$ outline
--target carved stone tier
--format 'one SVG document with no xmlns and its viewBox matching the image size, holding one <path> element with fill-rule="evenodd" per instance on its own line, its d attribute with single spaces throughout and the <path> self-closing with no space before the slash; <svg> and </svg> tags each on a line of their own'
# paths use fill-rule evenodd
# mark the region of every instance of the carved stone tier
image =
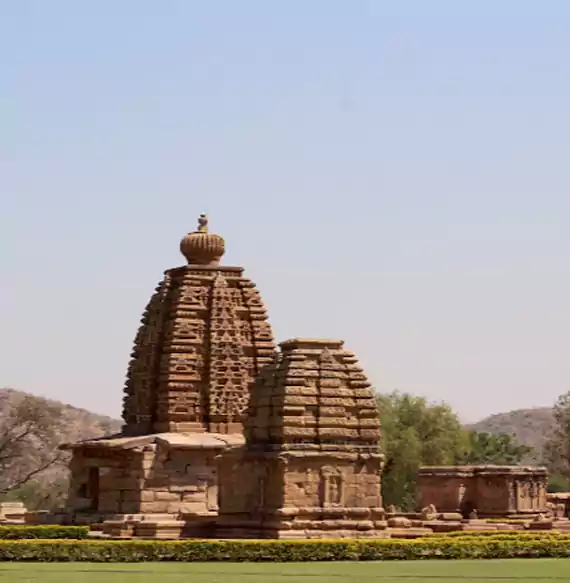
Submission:
<svg viewBox="0 0 570 583">
<path fill-rule="evenodd" d="M 281 353 L 272 365 L 266 367 L 260 377 L 259 384 L 252 396 L 252 405 L 246 428 L 248 443 L 277 444 L 334 444 L 340 446 L 356 445 L 377 448 L 380 435 L 380 425 L 376 402 L 368 381 L 354 354 L 343 349 L 343 342 L 339 340 L 313 339 L 293 339 L 280 343 Z"/>
<path fill-rule="evenodd" d="M 216 261 L 211 265 L 196 264 L 168 270 L 144 312 L 128 369 L 123 410 L 124 434 L 135 435 L 165 432 L 201 432 L 238 433 L 242 431 L 254 379 L 266 365 L 272 362 L 275 352 L 273 335 L 262 300 L 253 282 L 243 276 L 243 268 L 219 266 Z M 193 249 L 189 257 L 196 257 L 198 252 Z M 202 249 L 191 239 L 197 249 Z"/>
<path fill-rule="evenodd" d="M 448 466 L 432 467 L 428 466 L 420 468 L 418 478 L 418 509 L 433 504 L 440 512 L 460 512 L 467 518 L 474 510 L 480 518 L 523 516 L 541 513 L 548 511 L 546 493 L 548 474 L 546 468 L 523 466 Z"/>
<path fill-rule="evenodd" d="M 252 394 L 250 413 L 246 427 L 247 446 L 229 452 L 220 457 L 220 475 L 218 536 L 283 538 L 364 537 L 383 537 L 386 526 L 381 500 L 381 473 L 383 457 L 379 449 L 379 418 L 373 393 L 353 354 L 344 350 L 342 340 L 295 339 L 280 344 L 282 352 L 272 365 L 266 368 Z"/>
</svg>

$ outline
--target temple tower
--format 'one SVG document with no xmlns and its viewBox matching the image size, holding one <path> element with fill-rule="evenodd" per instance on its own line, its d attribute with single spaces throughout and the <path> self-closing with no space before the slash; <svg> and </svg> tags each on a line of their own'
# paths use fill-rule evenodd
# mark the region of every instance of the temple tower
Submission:
<svg viewBox="0 0 570 583">
<path fill-rule="evenodd" d="M 254 283 L 243 275 L 243 268 L 219 265 L 226 247 L 223 238 L 208 231 L 207 218 L 201 214 L 198 223 L 198 229 L 181 240 L 180 248 L 187 261 L 187 265 L 166 271 L 143 315 L 128 369 L 123 410 L 124 434 L 139 435 L 164 432 L 198 432 L 241 433 L 254 379 L 267 363 L 271 363 L 275 350 L 274 339 L 263 303 Z"/>
<path fill-rule="evenodd" d="M 123 407 L 124 426 L 121 434 L 63 446 L 73 452 L 67 508 L 75 518 L 93 522 L 106 519 L 111 534 L 131 532 L 137 516 L 144 533 L 148 533 L 153 517 L 166 516 L 172 519 L 160 525 L 170 535 L 182 528 L 201 536 L 217 514 L 217 456 L 227 449 L 244 442 L 243 430 L 254 380 L 274 358 L 275 348 L 272 332 L 263 303 L 254 283 L 244 276 L 242 267 L 222 266 L 220 262 L 226 248 L 223 238 L 208 231 L 207 218 L 201 214 L 197 230 L 183 237 L 180 248 L 188 264 L 166 271 L 143 315 L 128 368 Z"/>
<path fill-rule="evenodd" d="M 241 449 L 232 450 L 220 458 L 219 537 L 303 538 L 383 536 L 386 526 L 381 496 L 381 474 L 383 459 L 379 446 L 380 428 L 379 415 L 372 390 L 354 354 L 344 349 L 342 341 L 323 339 L 292 339 L 280 344 L 281 352 L 272 365 L 265 369 L 253 393 L 246 431 L 246 445 Z"/>
</svg>

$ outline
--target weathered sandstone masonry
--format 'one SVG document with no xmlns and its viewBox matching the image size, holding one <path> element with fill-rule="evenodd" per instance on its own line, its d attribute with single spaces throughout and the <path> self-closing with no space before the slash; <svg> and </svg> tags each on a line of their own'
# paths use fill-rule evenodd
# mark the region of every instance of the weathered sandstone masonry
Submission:
<svg viewBox="0 0 570 583">
<path fill-rule="evenodd" d="M 304 538 L 383 536 L 386 525 L 381 498 L 381 474 L 383 457 L 379 449 L 379 418 L 375 400 L 369 384 L 353 353 L 344 350 L 342 340 L 294 339 L 280 344 L 282 351 L 273 364 L 264 370 L 253 392 L 249 417 L 246 426 L 246 445 L 220 457 L 220 516 L 218 520 L 218 536 L 231 537 Z"/>
<path fill-rule="evenodd" d="M 119 522 L 145 516 L 198 521 L 217 516 L 217 470 L 215 458 L 225 450 L 243 442 L 243 430 L 253 385 L 260 372 L 274 360 L 275 344 L 265 308 L 254 283 L 243 275 L 243 268 L 219 265 L 226 246 L 221 236 L 208 232 L 206 217 L 201 215 L 197 231 L 182 238 L 180 246 L 188 264 L 166 271 L 144 313 L 135 341 L 124 390 L 123 431 L 118 435 L 65 446 L 73 452 L 68 510 L 75 520 L 112 519 Z"/>
<path fill-rule="evenodd" d="M 419 470 L 418 489 L 419 495 L 418 504 L 420 508 L 433 504 L 440 512 L 460 512 L 466 517 L 474 512 L 481 518 L 490 517 L 511 517 L 531 515 L 547 512 L 546 488 L 548 475 L 546 469 L 541 467 L 507 466 L 444 466 L 440 467 L 424 467 Z"/>
</svg>

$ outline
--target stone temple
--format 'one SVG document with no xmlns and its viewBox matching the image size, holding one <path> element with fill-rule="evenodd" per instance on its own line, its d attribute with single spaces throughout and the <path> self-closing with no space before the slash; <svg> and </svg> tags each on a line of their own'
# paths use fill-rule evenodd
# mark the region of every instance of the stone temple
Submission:
<svg viewBox="0 0 570 583">
<path fill-rule="evenodd" d="M 380 494 L 383 456 L 379 452 L 379 421 L 376 403 L 369 384 L 353 353 L 344 350 L 342 341 L 319 339 L 293 339 L 280 344 L 281 353 L 272 365 L 263 371 L 253 395 L 246 427 L 246 445 L 220 458 L 220 515 L 218 521 L 218 533 L 224 537 L 287 538 L 380 536 L 386 527 Z"/>
<path fill-rule="evenodd" d="M 255 284 L 244 276 L 244 268 L 220 265 L 226 247 L 223 238 L 208 231 L 208 220 L 201 214 L 196 231 L 184 237 L 179 247 L 188 264 L 167 270 L 146 307 L 135 341 L 124 390 L 123 427 L 121 434 L 63 446 L 72 451 L 71 478 L 67 511 L 73 522 L 105 522 L 108 533 L 147 536 L 255 536 L 285 538 L 336 536 L 377 536 L 386 527 L 380 493 L 382 458 L 379 448 L 379 418 L 372 390 L 354 355 L 339 340 L 297 339 L 282 342 L 277 349 L 264 305 Z"/>
</svg>

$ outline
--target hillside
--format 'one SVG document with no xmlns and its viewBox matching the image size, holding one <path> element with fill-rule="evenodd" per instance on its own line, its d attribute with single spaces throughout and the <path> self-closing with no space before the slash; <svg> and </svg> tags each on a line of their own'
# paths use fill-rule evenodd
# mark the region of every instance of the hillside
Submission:
<svg viewBox="0 0 570 583">
<path fill-rule="evenodd" d="M 69 473 L 67 467 L 70 457 L 68 453 L 61 452 L 58 446 L 64 443 L 70 443 L 119 432 L 122 422 L 65 404 L 28 394 L 20 391 L 5 388 L 0 390 L 0 492 L 13 490 L 13 495 L 25 501 L 29 508 L 39 507 L 56 506 L 65 499 Z M 47 468 L 34 476 L 22 490 L 13 487 L 23 482 L 24 477 L 40 468 Z"/>
<path fill-rule="evenodd" d="M 58 408 L 61 412 L 61 418 L 58 429 L 62 443 L 68 443 L 119 432 L 122 425 L 120 421 L 65 404 L 35 396 L 24 392 L 6 388 L 1 388 L 0 393 L 0 422 L 5 418 L 11 408 L 15 406 L 23 397 L 30 397 L 39 405 Z"/>
<path fill-rule="evenodd" d="M 493 434 L 504 433 L 514 435 L 519 443 L 533 447 L 534 452 L 533 461 L 539 461 L 540 455 L 546 439 L 554 423 L 552 408 L 535 408 L 533 409 L 522 409 L 509 412 L 494 414 L 476 423 L 466 426 L 470 429 L 482 432 L 487 432 Z"/>
</svg>

